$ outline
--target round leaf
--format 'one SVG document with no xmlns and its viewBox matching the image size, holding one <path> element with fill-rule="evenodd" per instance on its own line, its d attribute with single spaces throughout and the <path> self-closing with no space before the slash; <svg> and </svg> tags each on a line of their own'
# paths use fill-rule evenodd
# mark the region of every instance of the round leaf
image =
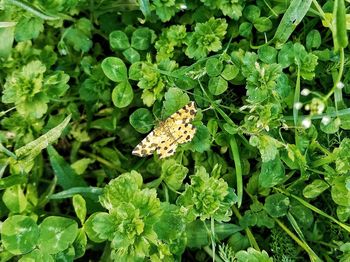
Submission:
<svg viewBox="0 0 350 262">
<path fill-rule="evenodd" d="M 39 229 L 35 222 L 32 218 L 25 216 L 20 215 L 16 215 L 8 218 L 3 222 L 1 232 L 1 236 L 2 242 L 4 246 L 7 250 L 13 254 L 18 255 L 27 253 L 34 249 L 37 243 L 39 235 Z"/>
<path fill-rule="evenodd" d="M 145 50 L 149 49 L 150 45 L 152 41 L 152 32 L 150 29 L 146 28 L 140 28 L 136 30 L 135 30 L 132 36 L 131 41 L 131 46 L 136 49 L 139 50 Z"/>
<path fill-rule="evenodd" d="M 131 63 L 134 63 L 140 61 L 140 54 L 134 49 L 130 47 L 131 48 L 129 48 L 124 51 L 123 50 L 123 54 L 127 60 Z"/>
<path fill-rule="evenodd" d="M 278 194 L 271 195 L 266 198 L 264 207 L 270 216 L 275 217 L 280 217 L 286 215 L 287 212 L 290 204 L 290 201 L 288 197 L 282 194 L 278 193 Z"/>
<path fill-rule="evenodd" d="M 127 35 L 123 32 L 119 30 L 118 30 L 110 33 L 109 38 L 110 45 L 113 50 L 124 50 L 130 47 L 130 44 Z"/>
<path fill-rule="evenodd" d="M 152 128 L 154 121 L 153 116 L 149 110 L 144 108 L 140 108 L 138 109 L 130 115 L 129 121 L 130 123 L 135 129 L 137 131 L 144 134 L 149 132 Z"/>
<path fill-rule="evenodd" d="M 271 20 L 267 17 L 258 17 L 254 22 L 254 27 L 258 30 L 256 31 L 262 32 L 266 32 L 272 29 L 273 25 Z"/>
<path fill-rule="evenodd" d="M 277 51 L 276 49 L 270 46 L 265 45 L 260 48 L 259 47 L 258 53 L 259 59 L 263 61 L 265 63 L 269 64 L 276 63 Z"/>
<path fill-rule="evenodd" d="M 312 30 L 307 34 L 306 39 L 306 46 L 308 49 L 315 48 L 319 48 L 322 42 L 321 34 L 320 34 L 318 30 Z"/>
<path fill-rule="evenodd" d="M 93 241 L 97 243 L 100 243 L 112 237 L 113 234 L 115 229 L 114 228 L 113 220 L 109 214 L 104 212 L 96 212 L 91 215 L 86 221 L 84 225 L 84 230 L 89 238 Z"/>
<path fill-rule="evenodd" d="M 331 195 L 333 200 L 337 205 L 344 206 L 350 206 L 350 192 L 346 186 L 346 179 L 343 175 L 342 177 L 336 177 L 333 182 L 333 184 L 331 190 Z"/>
<path fill-rule="evenodd" d="M 228 86 L 228 84 L 226 80 L 220 76 L 216 77 L 214 77 L 209 80 L 209 91 L 214 95 L 219 95 L 223 93 L 227 90 Z"/>
<path fill-rule="evenodd" d="M 40 225 L 40 230 L 39 245 L 40 249 L 45 250 L 49 254 L 55 254 L 68 248 L 74 241 L 76 237 L 78 232 L 78 228 L 77 224 L 74 220 L 67 218 L 55 216 L 45 218 Z"/>
<path fill-rule="evenodd" d="M 237 76 L 239 72 L 239 68 L 236 65 L 232 64 L 227 64 L 221 74 L 221 75 L 224 79 L 228 80 L 228 81 L 233 79 Z"/>
<path fill-rule="evenodd" d="M 323 180 L 319 179 L 315 179 L 312 183 L 308 185 L 303 189 L 303 193 L 304 197 L 309 198 L 314 198 L 318 196 L 329 187 L 328 183 L 327 183 Z"/>
<path fill-rule="evenodd" d="M 128 80 L 127 75 L 127 69 L 124 63 L 120 58 L 114 57 L 108 57 L 103 60 L 103 61 L 101 65 L 104 73 L 109 79 L 116 82 L 120 82 Z"/>
<path fill-rule="evenodd" d="M 214 77 L 219 75 L 222 72 L 223 68 L 223 64 L 219 59 L 215 58 L 209 58 L 206 62 L 206 69 L 207 73 L 210 77 Z"/>
<path fill-rule="evenodd" d="M 125 82 L 120 83 L 113 89 L 112 94 L 112 100 L 114 105 L 119 108 L 123 108 L 127 106 L 132 102 L 133 98 L 133 90 L 129 82 L 125 81 Z"/>
</svg>

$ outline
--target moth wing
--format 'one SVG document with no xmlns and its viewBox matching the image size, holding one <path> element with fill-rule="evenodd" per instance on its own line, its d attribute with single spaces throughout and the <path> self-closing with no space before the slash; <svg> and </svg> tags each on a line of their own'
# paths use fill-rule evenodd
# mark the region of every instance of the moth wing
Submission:
<svg viewBox="0 0 350 262">
<path fill-rule="evenodd" d="M 188 123 L 192 121 L 194 118 L 196 114 L 197 110 L 193 101 L 192 101 L 188 103 L 188 104 L 181 108 L 170 116 L 166 121 L 172 119 L 176 121 L 180 120 L 184 123 Z"/>
<path fill-rule="evenodd" d="M 152 155 L 155 150 L 156 150 L 161 138 L 157 133 L 157 129 L 155 129 L 147 135 L 137 146 L 133 149 L 132 154 L 137 156 L 142 157 L 149 155 Z"/>
<path fill-rule="evenodd" d="M 196 128 L 192 124 L 186 123 L 185 124 L 181 123 L 177 123 L 176 128 L 176 132 L 177 132 L 174 137 L 176 138 L 176 142 L 179 144 L 181 144 L 189 142 L 192 140 L 196 132 Z"/>
</svg>

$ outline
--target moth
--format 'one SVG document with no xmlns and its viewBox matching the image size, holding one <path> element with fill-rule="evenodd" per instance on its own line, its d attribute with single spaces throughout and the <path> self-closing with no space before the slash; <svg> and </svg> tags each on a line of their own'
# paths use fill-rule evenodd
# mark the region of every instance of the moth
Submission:
<svg viewBox="0 0 350 262">
<path fill-rule="evenodd" d="M 168 157 L 175 154 L 177 148 L 179 144 L 190 142 L 193 138 L 196 132 L 196 128 L 191 123 L 195 116 L 197 111 L 195 105 L 196 104 L 192 101 L 174 113 L 169 117 L 165 120 L 160 122 L 156 128 L 151 132 L 133 149 L 132 154 L 137 156 L 144 157 L 148 155 L 152 155 L 156 151 L 160 159 Z"/>
</svg>

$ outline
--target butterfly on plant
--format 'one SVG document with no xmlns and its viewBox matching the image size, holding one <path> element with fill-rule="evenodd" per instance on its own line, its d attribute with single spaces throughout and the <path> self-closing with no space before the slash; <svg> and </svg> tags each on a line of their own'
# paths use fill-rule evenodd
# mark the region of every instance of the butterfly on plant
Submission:
<svg viewBox="0 0 350 262">
<path fill-rule="evenodd" d="M 194 102 L 192 101 L 174 113 L 169 117 L 165 120 L 160 122 L 156 128 L 151 132 L 136 146 L 132 152 L 132 154 L 142 157 L 153 154 L 156 151 L 160 159 L 168 157 L 174 154 L 178 145 L 189 142 L 192 140 L 196 132 L 196 128 L 190 123 L 194 118 L 197 111 Z"/>
</svg>

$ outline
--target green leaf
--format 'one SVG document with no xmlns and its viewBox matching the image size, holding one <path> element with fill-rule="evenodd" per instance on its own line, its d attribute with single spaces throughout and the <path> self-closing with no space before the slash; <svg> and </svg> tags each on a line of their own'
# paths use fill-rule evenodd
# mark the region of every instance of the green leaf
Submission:
<svg viewBox="0 0 350 262">
<path fill-rule="evenodd" d="M 337 211 L 336 209 L 337 216 L 341 222 L 345 222 L 349 219 L 350 215 L 350 206 L 337 206 Z"/>
<path fill-rule="evenodd" d="M 210 225 L 206 224 L 199 220 L 196 220 L 188 224 L 186 230 L 188 239 L 187 242 L 187 246 L 191 248 L 198 248 L 209 245 L 210 243 L 210 239 L 208 235 L 208 227 L 210 227 Z M 214 224 L 215 232 L 217 237 L 223 239 L 237 232 L 242 230 L 243 229 L 239 226 L 234 224 L 224 223 L 216 223 Z"/>
<path fill-rule="evenodd" d="M 306 14 L 309 9 L 312 2 L 312 0 L 292 0 L 288 8 L 284 14 L 278 26 L 274 36 L 273 39 L 275 43 L 277 49 L 280 49 L 283 45 L 289 38 L 297 26 L 302 20 Z"/>
<path fill-rule="evenodd" d="M 250 144 L 257 147 L 259 149 L 262 159 L 263 162 L 266 162 L 274 160 L 278 154 L 278 148 L 282 146 L 281 145 L 277 140 L 267 135 L 263 135 L 259 137 L 256 136 L 252 136 L 249 141 Z"/>
<path fill-rule="evenodd" d="M 180 89 L 178 88 L 169 88 L 169 90 L 165 93 L 164 98 L 165 96 L 165 100 L 163 104 L 162 118 L 165 119 L 187 104 L 188 104 L 190 100 L 188 95 Z"/>
<path fill-rule="evenodd" d="M 188 169 L 182 165 L 177 163 L 174 159 L 168 159 L 170 160 L 165 160 L 162 165 L 162 167 L 161 176 L 164 182 L 173 190 L 179 190 L 182 185 L 185 178 L 188 172 Z"/>
<path fill-rule="evenodd" d="M 47 147 L 56 140 L 60 137 L 63 131 L 68 124 L 70 120 L 71 116 L 67 116 L 63 121 L 63 122 L 35 140 L 20 148 L 15 151 L 15 153 L 18 158 L 22 158 L 26 157 L 27 162 L 28 161 L 32 160 L 39 154 L 40 154 L 43 149 Z"/>
<path fill-rule="evenodd" d="M 253 261 L 266 262 L 273 262 L 273 258 L 269 257 L 267 252 L 263 250 L 264 251 L 258 251 L 250 247 L 245 251 L 242 250 L 236 253 L 235 257 L 237 258 L 237 262 Z"/>
<path fill-rule="evenodd" d="M 258 53 L 259 59 L 265 63 L 268 64 L 276 63 L 277 51 L 276 49 L 270 46 L 266 45 L 265 45 L 260 48 L 259 47 Z"/>
<path fill-rule="evenodd" d="M 306 39 L 306 45 L 307 49 L 318 48 L 321 46 L 322 41 L 320 32 L 317 30 L 312 30 L 307 34 Z"/>
<path fill-rule="evenodd" d="M 172 240 L 176 240 L 176 238 L 184 238 L 183 234 L 184 234 L 186 228 L 186 224 L 184 218 L 181 213 L 179 206 L 174 205 L 164 202 L 161 206 L 163 211 L 161 216 L 159 220 L 161 223 L 156 223 L 154 228 L 157 234 L 160 239 L 168 241 Z M 182 247 L 176 247 L 183 252 L 185 248 L 185 242 Z"/>
<path fill-rule="evenodd" d="M 224 69 L 221 74 L 221 75 L 224 79 L 228 81 L 233 79 L 237 76 L 239 72 L 239 68 L 236 65 L 232 64 L 228 64 L 226 65 L 225 65 Z"/>
<path fill-rule="evenodd" d="M 136 110 L 130 115 L 129 120 L 130 123 L 133 128 L 140 133 L 144 134 L 149 132 L 152 128 L 154 123 L 154 119 L 152 114 L 148 109 L 142 108 L 140 108 Z"/>
<path fill-rule="evenodd" d="M 203 125 L 198 125 L 200 126 L 196 126 L 196 133 L 191 143 L 191 148 L 192 148 L 197 152 L 202 153 L 205 151 L 210 149 L 211 145 L 211 137 L 209 131 L 207 127 Z"/>
<path fill-rule="evenodd" d="M 246 19 L 252 23 L 260 17 L 261 11 L 259 7 L 255 5 L 249 5 L 244 8 L 243 15 Z"/>
<path fill-rule="evenodd" d="M 3 222 L 1 230 L 1 235 L 2 243 L 6 250 L 10 251 L 12 254 L 19 255 L 28 253 L 36 247 L 39 236 L 39 229 L 34 220 L 30 217 L 19 215 L 15 215 L 8 218 Z"/>
<path fill-rule="evenodd" d="M 207 22 L 203 23 L 198 23 L 195 28 L 195 32 L 188 36 L 186 43 L 187 47 L 185 52 L 188 57 L 197 59 L 205 57 L 208 53 L 212 51 L 216 52 L 220 50 L 222 47 L 221 41 L 226 33 L 227 25 L 226 21 L 223 19 L 214 19 L 212 16 Z"/>
<path fill-rule="evenodd" d="M 207 73 L 210 77 L 214 77 L 219 76 L 223 69 L 223 62 L 216 58 L 208 58 L 206 62 L 206 69 Z"/>
<path fill-rule="evenodd" d="M 281 217 L 285 215 L 286 215 L 290 205 L 290 201 L 288 197 L 282 194 L 278 193 L 279 194 L 268 195 L 270 196 L 266 197 L 264 206 L 269 215 L 273 217 Z"/>
<path fill-rule="evenodd" d="M 227 89 L 228 88 L 228 84 L 226 80 L 223 77 L 219 76 L 217 77 L 210 78 L 208 86 L 209 87 L 209 91 L 214 95 L 220 95 L 224 93 Z"/>
<path fill-rule="evenodd" d="M 333 180 L 331 190 L 331 195 L 333 200 L 337 205 L 346 206 L 350 206 L 350 191 L 346 184 L 348 181 L 347 177 L 343 176 L 339 176 L 341 177 L 337 177 Z"/>
<path fill-rule="evenodd" d="M 47 151 L 49 155 L 49 159 L 55 175 L 57 178 L 57 184 L 61 186 L 62 186 L 63 189 L 67 189 L 79 186 L 86 186 L 86 184 L 82 177 L 77 175 L 71 167 L 64 159 L 63 157 L 59 155 L 57 151 L 51 146 L 47 147 Z"/>
<path fill-rule="evenodd" d="M 28 253 L 21 257 L 22 258 L 17 261 L 22 262 L 29 262 L 33 261 L 38 262 L 53 262 L 55 261 L 51 255 L 46 253 L 45 251 L 42 251 L 38 249 L 35 249 Z"/>
<path fill-rule="evenodd" d="M 320 128 L 324 133 L 329 134 L 333 134 L 339 131 L 339 128 L 341 124 L 341 119 L 338 117 L 331 119 L 331 121 L 330 122 L 326 124 L 320 123 Z"/>
<path fill-rule="evenodd" d="M 303 196 L 307 198 L 313 198 L 317 197 L 327 189 L 329 188 L 329 184 L 323 180 L 319 179 L 315 179 L 312 183 L 306 186 L 303 190 Z"/>
<path fill-rule="evenodd" d="M 338 51 L 339 48 L 346 48 L 348 45 L 348 37 L 346 25 L 346 9 L 344 0 L 335 0 L 334 5 L 333 16 L 335 20 L 335 30 L 332 30 L 333 34 L 334 46 L 335 51 Z"/>
<path fill-rule="evenodd" d="M 123 31 L 117 30 L 118 31 L 114 31 L 109 34 L 109 42 L 111 46 L 112 50 L 124 50 L 129 48 L 130 46 L 129 40 L 127 36 Z"/>
<path fill-rule="evenodd" d="M 75 251 L 74 258 L 78 258 L 83 257 L 84 253 L 85 254 L 87 243 L 87 237 L 83 228 L 79 228 L 81 229 L 78 229 L 78 233 L 77 237 L 73 243 L 74 251 Z"/>
<path fill-rule="evenodd" d="M 142 70 L 141 72 L 142 66 L 142 62 L 134 62 L 129 68 L 129 78 L 132 80 L 139 81 L 142 76 Z"/>
<path fill-rule="evenodd" d="M 299 226 L 304 229 L 310 228 L 313 225 L 314 221 L 314 216 L 311 210 L 303 205 L 299 204 L 300 203 L 296 204 L 295 200 L 294 202 L 293 200 L 290 208 L 290 212 L 294 217 L 297 222 L 298 226 Z"/>
<path fill-rule="evenodd" d="M 86 211 L 87 213 L 86 207 L 86 203 L 84 199 L 81 195 L 77 194 L 78 195 L 74 195 L 72 201 L 73 199 L 73 205 L 75 212 L 77 216 L 81 222 L 83 224 L 85 220 L 86 216 Z"/>
<path fill-rule="evenodd" d="M 15 24 L 11 24 L 13 25 L 8 27 L 2 28 L 0 28 L 0 39 L 2 39 L 2 42 L 0 46 L 0 58 L 4 58 L 5 59 L 10 55 L 12 48 L 12 47 L 14 40 L 15 28 Z M 7 14 L 6 15 L 4 11 L 2 15 L 0 15 L 0 19 L 3 21 L 8 20 L 11 15 L 10 13 Z"/>
<path fill-rule="evenodd" d="M 2 199 L 4 203 L 9 210 L 14 213 L 22 213 L 26 208 L 28 203 L 26 198 L 20 185 L 16 185 L 6 189 L 2 197 Z"/>
<path fill-rule="evenodd" d="M 231 206 L 237 201 L 237 197 L 232 190 L 222 178 L 218 179 L 209 175 L 203 166 L 199 166 L 194 175 L 190 176 L 191 180 L 191 184 L 186 184 L 185 191 L 177 198 L 176 204 L 188 209 L 188 220 L 193 222 L 198 216 L 201 220 L 212 219 L 221 222 L 230 220 L 230 216 L 232 213 Z"/>
<path fill-rule="evenodd" d="M 271 20 L 267 17 L 260 17 L 256 19 L 253 24 L 255 28 L 256 28 L 258 32 L 266 32 L 272 29 L 273 25 Z"/>
<path fill-rule="evenodd" d="M 40 236 L 38 239 L 38 244 L 40 249 L 44 250 L 49 254 L 55 254 L 68 248 L 72 244 L 76 237 L 78 233 L 78 228 L 77 224 L 74 220 L 67 218 L 55 216 L 52 216 L 45 218 L 39 226 L 40 232 Z"/>
<path fill-rule="evenodd" d="M 350 139 L 348 138 L 344 138 L 341 142 L 338 149 L 337 147 L 334 151 L 335 156 L 336 172 L 340 174 L 347 174 L 350 168 L 350 157 L 349 153 L 350 147 Z"/>
<path fill-rule="evenodd" d="M 92 159 L 88 158 L 83 158 L 78 160 L 72 164 L 71 165 L 72 168 L 76 174 L 81 175 L 84 173 L 90 164 L 94 163 L 94 161 Z M 110 118 L 109 121 L 110 123 Z"/>
<path fill-rule="evenodd" d="M 109 79 L 115 82 L 127 82 L 128 80 L 127 73 L 127 69 L 124 63 L 120 58 L 114 57 L 106 57 L 102 62 L 101 66 L 104 73 Z"/>
<path fill-rule="evenodd" d="M 43 20 L 37 17 L 32 17 L 22 16 L 18 22 L 16 26 L 15 33 L 15 38 L 17 42 L 33 39 L 38 37 L 40 32 L 42 32 L 44 28 L 43 24 Z"/>
<path fill-rule="evenodd" d="M 170 20 L 172 16 L 174 16 L 176 12 L 175 1 L 166 1 L 166 2 L 159 0 L 154 0 L 153 3 L 156 8 L 155 8 L 157 16 L 161 19 L 162 22 L 166 22 Z"/>
<path fill-rule="evenodd" d="M 12 175 L 0 179 L 0 190 L 2 190 L 10 187 L 14 185 L 23 184 L 25 184 L 26 183 L 28 178 L 26 176 L 20 175 Z"/>
<path fill-rule="evenodd" d="M 285 180 L 285 169 L 282 162 L 279 157 L 276 157 L 276 158 L 267 162 L 263 162 L 261 167 L 261 171 L 259 175 L 259 185 L 262 187 L 266 188 L 270 188 L 274 186 L 279 184 Z"/>
<path fill-rule="evenodd" d="M 139 52 L 134 49 L 130 47 L 130 48 L 127 49 L 123 51 L 123 54 L 127 60 L 131 63 L 134 63 L 140 61 L 140 56 Z"/>
<path fill-rule="evenodd" d="M 65 30 L 64 35 L 64 39 L 68 45 L 72 46 L 75 51 L 80 52 L 85 52 L 85 53 L 89 51 L 93 44 L 92 40 L 91 39 L 91 32 L 93 28 L 92 23 L 89 19 L 85 18 L 81 18 L 71 27 Z"/>
<path fill-rule="evenodd" d="M 151 30 L 147 28 L 137 28 L 132 35 L 131 40 L 131 46 L 136 49 L 139 50 L 148 50 L 150 47 L 150 45 L 153 41 L 153 36 L 154 32 Z"/>
<path fill-rule="evenodd" d="M 113 90 L 112 93 L 112 100 L 114 105 L 119 108 L 123 108 L 128 106 L 132 102 L 134 95 L 133 90 L 131 86 L 128 81 L 127 81 L 119 83 Z"/>
<path fill-rule="evenodd" d="M 251 23 L 247 22 L 242 22 L 239 26 L 239 34 L 243 37 L 249 38 L 252 33 L 252 31 L 253 25 Z"/>
<path fill-rule="evenodd" d="M 114 226 L 112 218 L 108 213 L 102 212 L 96 212 L 98 213 L 93 213 L 86 221 L 84 225 L 84 230 L 89 238 L 93 241 L 97 243 L 99 243 L 103 242 L 108 239 L 111 239 L 113 234 L 113 228 Z"/>
</svg>

